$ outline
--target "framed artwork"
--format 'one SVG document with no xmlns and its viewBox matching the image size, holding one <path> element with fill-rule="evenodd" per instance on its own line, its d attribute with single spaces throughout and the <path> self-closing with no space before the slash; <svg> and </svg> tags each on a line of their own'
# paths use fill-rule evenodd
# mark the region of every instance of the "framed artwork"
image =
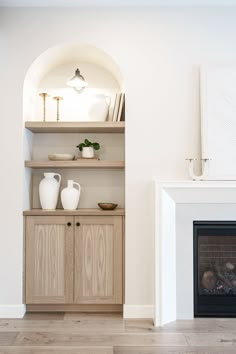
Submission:
<svg viewBox="0 0 236 354">
<path fill-rule="evenodd" d="M 234 65 L 212 65 L 201 67 L 200 74 L 200 79 L 201 85 L 200 89 L 201 95 L 201 130 L 202 152 L 202 158 L 210 159 L 208 167 L 208 173 L 204 180 L 236 180 L 236 64 Z"/>
</svg>

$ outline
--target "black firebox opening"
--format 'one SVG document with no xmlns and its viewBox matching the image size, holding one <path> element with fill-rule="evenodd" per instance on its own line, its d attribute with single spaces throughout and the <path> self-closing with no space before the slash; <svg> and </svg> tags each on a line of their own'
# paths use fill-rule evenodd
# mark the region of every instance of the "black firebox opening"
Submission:
<svg viewBox="0 0 236 354">
<path fill-rule="evenodd" d="M 236 317 L 236 221 L 193 221 L 194 251 L 194 310 L 194 317 Z"/>
</svg>

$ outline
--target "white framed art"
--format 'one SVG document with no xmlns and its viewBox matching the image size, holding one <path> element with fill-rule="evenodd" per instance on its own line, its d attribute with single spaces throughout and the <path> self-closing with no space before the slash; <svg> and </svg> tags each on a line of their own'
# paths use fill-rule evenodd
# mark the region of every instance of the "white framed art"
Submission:
<svg viewBox="0 0 236 354">
<path fill-rule="evenodd" d="M 200 70 L 201 96 L 201 131 L 202 153 L 202 158 L 209 159 L 209 172 L 205 180 L 236 180 L 236 64 L 234 65 L 212 65 L 202 66 Z"/>
</svg>

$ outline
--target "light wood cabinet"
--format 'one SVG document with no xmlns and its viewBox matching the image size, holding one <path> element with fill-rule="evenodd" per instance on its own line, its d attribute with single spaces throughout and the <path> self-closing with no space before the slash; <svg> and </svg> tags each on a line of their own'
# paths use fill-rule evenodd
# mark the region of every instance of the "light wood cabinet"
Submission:
<svg viewBox="0 0 236 354">
<path fill-rule="evenodd" d="M 95 216 L 79 216 L 73 215 L 47 216 L 26 216 L 26 304 L 123 304 L 123 237 L 122 233 L 123 217 L 119 215 Z"/>
<path fill-rule="evenodd" d="M 76 229 L 75 234 L 75 279 L 74 302 L 81 304 L 122 304 L 122 216 L 82 216 L 75 218 Z"/>
<path fill-rule="evenodd" d="M 88 179 L 91 189 L 87 188 L 87 200 L 85 193 L 86 206 L 95 205 L 100 198 L 99 195 L 104 196 L 104 187 L 103 168 L 109 174 L 107 199 L 124 205 L 124 176 L 122 172 L 125 167 L 123 143 L 124 144 L 123 136 L 115 137 L 115 146 L 117 151 L 113 153 L 108 152 L 103 155 L 105 159 L 88 161 L 81 159 L 70 161 L 53 161 L 47 160 L 46 150 L 39 147 L 47 143 L 43 134 L 54 133 L 73 134 L 77 133 L 108 134 L 125 134 L 125 122 L 41 122 L 31 121 L 25 123 L 25 128 L 36 134 L 40 134 L 38 143 L 34 145 L 35 150 L 33 155 L 42 159 L 25 161 L 25 167 L 32 169 L 31 210 L 24 211 L 25 223 L 25 257 L 24 262 L 25 272 L 24 276 L 25 288 L 24 296 L 27 311 L 114 311 L 121 312 L 123 308 L 124 298 L 124 209 L 108 210 L 101 210 L 97 208 L 81 209 L 70 211 L 59 209 L 48 211 L 40 209 L 40 204 L 38 196 L 38 186 L 41 175 L 40 169 L 60 169 L 64 179 L 78 179 L 78 169 L 84 169 L 81 173 L 87 186 L 86 169 L 99 169 L 100 185 L 95 179 L 95 184 Z M 99 189 L 97 194 L 91 197 L 94 186 Z M 110 147 L 110 139 L 105 139 L 101 137 L 104 142 Z M 113 181 L 113 174 L 115 169 L 117 173 Z M 56 143 L 55 149 L 61 144 Z"/>
<path fill-rule="evenodd" d="M 26 217 L 26 303 L 31 304 L 36 304 L 49 303 L 58 304 L 73 303 L 73 229 L 72 225 L 73 221 L 73 217 L 69 216 L 38 216 L 30 217 Z"/>
</svg>

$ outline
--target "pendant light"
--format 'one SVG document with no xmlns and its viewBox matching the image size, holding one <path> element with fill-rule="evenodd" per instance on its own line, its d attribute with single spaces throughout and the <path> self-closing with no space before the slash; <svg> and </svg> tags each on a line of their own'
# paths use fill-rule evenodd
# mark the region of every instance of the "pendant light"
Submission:
<svg viewBox="0 0 236 354">
<path fill-rule="evenodd" d="M 74 88 L 77 92 L 80 92 L 88 85 L 84 78 L 81 74 L 79 69 L 77 68 L 75 72 L 75 74 L 71 79 L 67 81 L 67 85 L 70 87 Z"/>
</svg>

